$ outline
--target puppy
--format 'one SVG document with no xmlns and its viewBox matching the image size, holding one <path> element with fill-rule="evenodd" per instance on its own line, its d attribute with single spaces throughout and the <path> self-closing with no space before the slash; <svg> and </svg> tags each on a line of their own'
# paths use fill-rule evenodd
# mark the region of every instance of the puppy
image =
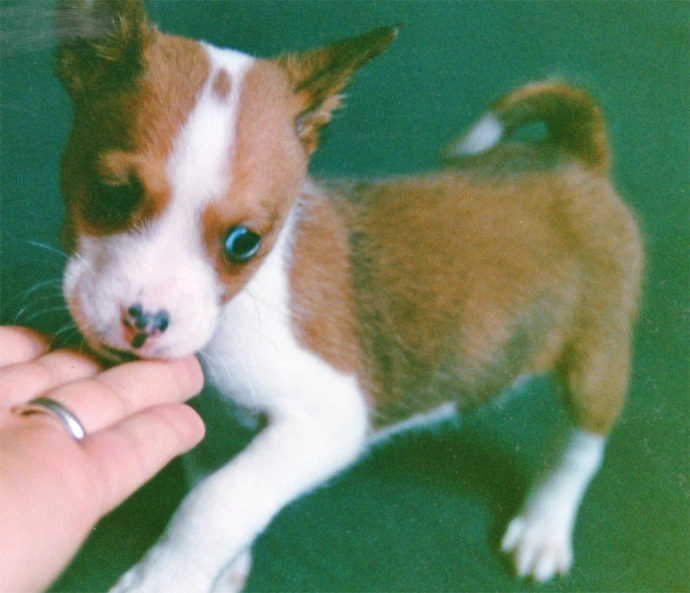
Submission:
<svg viewBox="0 0 690 593">
<path fill-rule="evenodd" d="M 140 0 L 64 0 L 59 7 L 57 74 L 74 102 L 74 122 L 61 164 L 61 186 L 66 206 L 65 241 L 71 254 L 64 277 L 64 295 L 75 320 L 89 344 L 106 357 L 172 358 L 200 352 L 217 389 L 240 405 L 264 413 L 269 422 L 247 449 L 188 494 L 160 542 L 112 589 L 117 592 L 202 593 L 241 590 L 250 566 L 250 544 L 282 508 L 357 460 L 375 435 L 433 410 L 475 406 L 527 375 L 553 372 L 573 420 L 573 435 L 549 474 L 533 488 L 503 537 L 502 548 L 514 557 L 517 573 L 543 581 L 570 570 L 572 530 L 579 504 L 602 459 L 606 440 L 623 403 L 629 371 L 632 326 L 638 300 L 643 256 L 636 222 L 607 179 L 607 140 L 601 113 L 586 93 L 557 82 L 530 84 L 497 101 L 470 132 L 448 149 L 449 167 L 418 176 L 359 183 L 316 183 L 307 177 L 307 166 L 352 74 L 388 47 L 397 30 L 386 27 L 319 49 L 266 60 L 161 33 L 149 23 Z M 537 120 L 546 123 L 547 137 L 541 142 L 500 142 L 513 129 Z"/>
</svg>

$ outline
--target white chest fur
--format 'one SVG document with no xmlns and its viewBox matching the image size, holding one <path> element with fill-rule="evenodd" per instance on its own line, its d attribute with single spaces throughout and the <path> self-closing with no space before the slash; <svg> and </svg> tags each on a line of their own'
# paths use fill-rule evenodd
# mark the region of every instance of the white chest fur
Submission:
<svg viewBox="0 0 690 593">
<path fill-rule="evenodd" d="M 221 314 L 217 329 L 212 339 L 202 352 L 211 379 L 223 395 L 231 398 L 241 405 L 251 408 L 262 409 L 269 406 L 283 393 L 289 389 L 289 377 L 292 373 L 292 363 L 306 355 L 296 342 L 290 327 L 288 269 L 290 252 L 289 237 L 291 224 L 287 223 L 278 241 L 248 285 L 225 306 Z"/>
<path fill-rule="evenodd" d="M 314 353 L 306 349 L 297 341 L 291 325 L 289 270 L 291 251 L 291 235 L 294 230 L 294 212 L 287 222 L 276 244 L 248 285 L 225 306 L 216 331 L 211 341 L 202 352 L 211 380 L 223 395 L 232 399 L 241 406 L 275 415 L 302 413 L 318 415 L 324 405 L 330 406 L 338 400 L 334 393 L 348 393 L 348 400 L 355 393 L 361 398 L 360 413 L 364 413 L 365 403 L 354 376 L 343 375 Z"/>
</svg>

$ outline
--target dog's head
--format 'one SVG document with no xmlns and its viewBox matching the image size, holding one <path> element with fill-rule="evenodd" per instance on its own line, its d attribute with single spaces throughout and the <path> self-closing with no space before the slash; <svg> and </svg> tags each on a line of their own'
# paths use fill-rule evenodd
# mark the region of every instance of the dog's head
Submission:
<svg viewBox="0 0 690 593">
<path fill-rule="evenodd" d="M 91 345 L 102 352 L 128 351 L 144 357 L 176 357 L 197 351 L 211 339 L 224 304 L 242 290 L 276 242 L 306 179 L 308 158 L 316 148 L 320 131 L 328 122 L 352 73 L 384 50 L 395 36 L 395 29 L 384 28 L 316 50 L 266 60 L 161 33 L 149 23 L 140 0 L 62 0 L 58 10 L 57 74 L 75 104 L 73 126 L 61 163 L 61 186 L 66 208 L 64 242 L 70 254 L 64 280 L 64 294 L 76 323 Z"/>
</svg>

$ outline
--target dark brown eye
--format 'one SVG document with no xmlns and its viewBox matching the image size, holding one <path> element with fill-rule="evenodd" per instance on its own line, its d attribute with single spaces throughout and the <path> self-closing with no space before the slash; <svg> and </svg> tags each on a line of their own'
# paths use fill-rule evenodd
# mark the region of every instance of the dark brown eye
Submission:
<svg viewBox="0 0 690 593">
<path fill-rule="evenodd" d="M 261 236 L 241 224 L 232 228 L 226 236 L 223 247 L 225 258 L 232 263 L 247 263 L 258 251 L 261 244 Z"/>
<path fill-rule="evenodd" d="M 95 179 L 92 185 L 91 192 L 84 214 L 88 221 L 94 225 L 106 229 L 116 229 L 125 225 L 140 204 L 143 196 L 143 188 L 136 176 L 132 175 L 125 182 Z"/>
</svg>

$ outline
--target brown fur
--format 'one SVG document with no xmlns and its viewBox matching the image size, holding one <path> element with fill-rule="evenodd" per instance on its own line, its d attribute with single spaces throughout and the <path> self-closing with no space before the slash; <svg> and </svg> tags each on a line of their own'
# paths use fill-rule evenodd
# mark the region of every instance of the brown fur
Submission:
<svg viewBox="0 0 690 593">
<path fill-rule="evenodd" d="M 230 93 L 232 84 L 231 79 L 226 70 L 220 70 L 214 79 L 212 86 L 212 90 L 218 99 L 223 100 L 228 98 Z"/>
<path fill-rule="evenodd" d="M 358 373 L 362 372 L 361 354 L 357 338 L 357 323 L 353 289 L 351 285 L 350 250 L 348 231 L 342 219 L 336 215 L 328 198 L 318 193 L 306 193 L 298 207 L 298 220 L 290 270 L 291 302 L 294 326 L 299 340 L 333 366 L 345 373 Z"/>
<path fill-rule="evenodd" d="M 605 179 L 587 172 L 575 164 L 563 163 L 550 172 L 522 173 L 503 183 L 487 181 L 483 163 L 476 163 L 480 173 L 448 171 L 419 178 L 390 181 L 349 188 L 355 199 L 346 213 L 352 239 L 352 266 L 361 342 L 377 420 L 384 423 L 426 410 L 452 398 L 464 405 L 476 404 L 508 387 L 519 375 L 557 370 L 564 381 L 564 392 L 579 427 L 604 434 L 614 423 L 625 392 L 632 320 L 637 302 L 642 258 L 636 224 Z"/>
<path fill-rule="evenodd" d="M 547 126 L 551 145 L 560 147 L 567 153 L 579 157 L 588 168 L 602 174 L 606 173 L 609 164 L 608 143 L 603 117 L 599 108 L 586 92 L 557 81 L 528 84 L 501 98 L 490 107 L 490 111 L 500 116 L 507 133 L 530 121 L 543 121 Z"/>
<path fill-rule="evenodd" d="M 145 68 L 143 57 L 145 50 L 151 43 L 156 31 L 149 22 L 142 3 L 138 0 L 102 0 L 89 4 L 84 0 L 59 0 L 56 27 L 59 43 L 56 55 L 56 74 L 75 102 L 89 101 L 98 96 L 126 85 L 139 76 Z"/>
</svg>

